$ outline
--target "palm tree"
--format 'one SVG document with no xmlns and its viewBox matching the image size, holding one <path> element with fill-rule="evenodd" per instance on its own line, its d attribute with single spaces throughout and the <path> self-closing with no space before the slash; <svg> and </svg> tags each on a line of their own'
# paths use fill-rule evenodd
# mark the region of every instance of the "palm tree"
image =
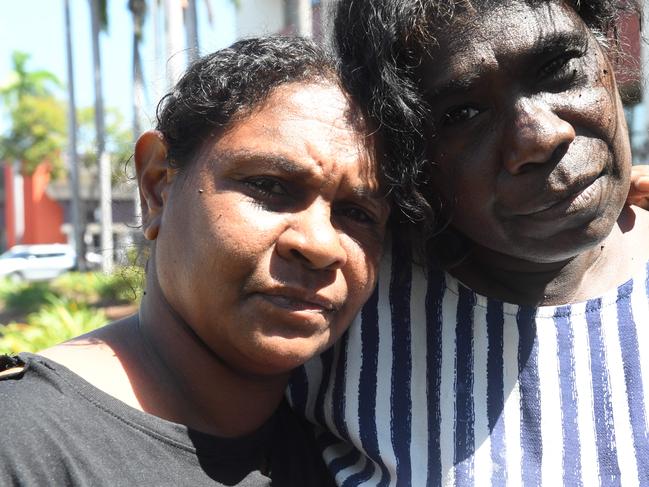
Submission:
<svg viewBox="0 0 649 487">
<path fill-rule="evenodd" d="M 92 43 L 95 92 L 95 123 L 97 134 L 97 155 L 99 162 L 100 196 L 101 242 L 102 270 L 106 273 L 111 273 L 113 265 L 112 213 L 111 201 L 111 171 L 110 160 L 105 150 L 104 131 L 105 133 L 103 94 L 101 80 L 101 61 L 99 41 L 100 32 L 106 30 L 108 25 L 107 0 L 89 0 L 91 12 Z"/>
<path fill-rule="evenodd" d="M 198 22 L 197 21 L 196 0 L 187 0 L 185 7 L 185 14 L 184 16 L 185 20 L 186 42 L 188 50 L 188 61 L 192 62 L 199 58 Z"/>
<path fill-rule="evenodd" d="M 53 94 L 53 88 L 62 85 L 57 77 L 48 71 L 40 70 L 31 71 L 27 67 L 29 55 L 23 52 L 17 51 L 12 54 L 13 68 L 10 81 L 0 88 L 0 97 L 11 119 L 11 124 L 8 131 L 0 137 L 0 158 L 16 162 L 19 172 L 31 173 L 35 167 L 46 159 L 57 169 L 60 162 L 60 150 L 65 134 L 64 128 L 61 124 L 64 114 L 63 107 Z"/>
<path fill-rule="evenodd" d="M 79 189 L 78 156 L 77 151 L 77 126 L 73 62 L 69 0 L 64 0 L 64 9 L 66 40 L 66 48 L 68 83 L 68 152 L 70 172 L 71 200 L 71 216 L 74 241 L 77 255 L 77 265 L 80 270 L 85 270 L 86 266 L 85 257 L 85 250 L 82 227 L 83 228 L 81 204 Z"/>
<path fill-rule="evenodd" d="M 306 37 L 311 37 L 313 29 L 312 26 L 312 11 L 311 0 L 287 0 L 285 5 L 287 16 L 288 24 L 294 26 L 296 34 Z"/>
<path fill-rule="evenodd" d="M 183 70 L 183 62 L 179 55 L 182 50 L 183 40 L 182 33 L 184 24 L 185 42 L 188 54 L 188 61 L 192 62 L 198 58 L 200 53 L 196 0 L 164 0 L 165 10 L 165 33 L 167 53 L 168 81 L 169 86 L 173 86 L 180 76 Z M 212 23 L 213 15 L 210 0 L 204 0 L 205 10 L 206 8 L 209 23 Z M 239 5 L 239 0 L 231 0 L 235 7 Z"/>
<path fill-rule="evenodd" d="M 0 96 L 3 106 L 10 118 L 10 126 L 0 137 L 0 160 L 5 164 L 13 166 L 13 183 L 14 235 L 18 244 L 21 240 L 24 229 L 24 207 L 22 175 L 30 173 L 45 160 L 49 161 L 55 170 L 59 167 L 61 150 L 65 137 L 65 118 L 63 105 L 53 95 L 52 88 L 61 85 L 55 75 L 47 71 L 39 70 L 28 70 L 29 55 L 22 52 L 14 52 L 12 56 L 13 69 L 10 81 L 0 88 Z"/>
<path fill-rule="evenodd" d="M 30 55 L 21 51 L 13 51 L 12 58 L 13 69 L 9 82 L 0 88 L 0 93 L 7 104 L 17 103 L 26 96 L 48 96 L 52 95 L 51 85 L 60 87 L 61 83 L 53 73 L 45 70 L 37 70 L 31 71 L 27 69 L 27 65 Z"/>
<path fill-rule="evenodd" d="M 182 58 L 183 42 L 183 5 L 181 0 L 164 0 L 165 26 L 166 51 L 167 63 L 167 79 L 169 87 L 173 86 L 180 77 L 184 68 L 184 63 Z"/>
<path fill-rule="evenodd" d="M 197 10 L 196 0 L 187 0 L 184 6 L 185 12 L 184 16 L 185 20 L 186 40 L 188 51 L 189 62 L 192 62 L 199 58 L 200 53 Z M 205 9 L 207 13 L 208 23 L 212 26 L 213 18 L 213 14 L 210 0 L 204 0 Z M 231 2 L 235 7 L 239 7 L 239 0 L 231 0 Z"/>
<path fill-rule="evenodd" d="M 133 126 L 134 138 L 138 137 L 141 131 L 141 127 L 140 123 L 142 119 L 143 109 L 142 104 L 144 96 L 144 85 L 143 68 L 141 58 L 140 49 L 143 36 L 143 27 L 146 16 L 147 8 L 146 0 L 129 0 L 128 7 L 132 15 L 133 23 L 133 55 L 132 59 L 133 63 Z"/>
<path fill-rule="evenodd" d="M 143 27 L 146 15 L 147 7 L 146 0 L 129 0 L 128 7 L 131 12 L 133 20 L 133 140 L 135 141 L 141 132 L 141 121 L 143 117 L 144 83 L 143 69 L 140 51 L 140 48 L 143 36 Z M 137 227 L 140 223 L 141 217 L 141 213 L 138 188 L 135 184 L 134 199 L 134 222 Z"/>
</svg>

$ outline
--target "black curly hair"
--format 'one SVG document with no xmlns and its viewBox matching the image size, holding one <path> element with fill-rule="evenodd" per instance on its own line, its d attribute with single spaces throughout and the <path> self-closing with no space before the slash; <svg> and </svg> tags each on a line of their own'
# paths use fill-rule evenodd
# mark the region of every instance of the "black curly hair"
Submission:
<svg viewBox="0 0 649 487">
<path fill-rule="evenodd" d="M 427 108 L 422 90 L 419 85 L 419 69 L 422 61 L 436 44 L 435 29 L 469 7 L 479 11 L 503 5 L 503 0 L 338 0 L 334 19 L 334 43 L 342 62 L 345 88 L 358 100 L 367 116 L 377 127 L 382 149 L 381 164 L 384 177 L 393 200 L 399 206 L 401 219 L 399 223 L 405 229 L 398 234 L 418 244 L 421 251 L 446 222 L 439 217 L 444 205 L 428 186 L 429 162 L 426 157 L 426 127 Z M 616 39 L 616 23 L 623 10 L 641 14 L 640 0 L 563 0 L 572 7 L 599 39 Z M 534 5 L 562 0 L 518 0 Z"/>
<path fill-rule="evenodd" d="M 340 86 L 338 63 L 335 57 L 307 39 L 296 37 L 268 36 L 241 40 L 226 48 L 200 58 L 191 65 L 173 89 L 160 100 L 157 109 L 157 130 L 161 132 L 167 144 L 170 163 L 180 169 L 186 167 L 206 139 L 222 132 L 233 122 L 246 116 L 266 99 L 273 89 L 283 84 L 299 82 L 330 82 Z"/>
</svg>

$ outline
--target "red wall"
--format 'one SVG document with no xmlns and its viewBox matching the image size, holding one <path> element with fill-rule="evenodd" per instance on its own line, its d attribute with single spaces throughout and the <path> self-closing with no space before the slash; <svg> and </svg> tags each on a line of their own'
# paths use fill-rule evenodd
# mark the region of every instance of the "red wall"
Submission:
<svg viewBox="0 0 649 487">
<path fill-rule="evenodd" d="M 21 242 L 16 242 L 13 200 L 13 180 L 11 167 L 5 164 L 6 198 L 7 246 L 10 247 L 18 243 L 28 244 L 49 243 L 66 243 L 65 235 L 60 231 L 63 223 L 63 210 L 60 205 L 46 194 L 46 189 L 50 179 L 50 166 L 46 163 L 41 163 L 32 174 L 23 176 L 24 194 L 24 211 L 25 217 L 24 234 Z"/>
<path fill-rule="evenodd" d="M 5 193 L 5 211 L 6 233 L 6 242 L 8 248 L 16 244 L 14 209 L 14 187 L 13 172 L 11 164 L 4 162 L 4 169 Z"/>
</svg>

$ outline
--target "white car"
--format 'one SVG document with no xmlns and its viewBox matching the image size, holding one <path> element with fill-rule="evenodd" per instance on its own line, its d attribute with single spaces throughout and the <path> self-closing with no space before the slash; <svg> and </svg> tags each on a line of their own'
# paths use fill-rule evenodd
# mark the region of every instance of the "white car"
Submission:
<svg viewBox="0 0 649 487">
<path fill-rule="evenodd" d="M 63 244 L 37 244 L 33 245 L 17 245 L 0 255 L 0 277 L 8 277 L 18 280 L 45 280 L 54 278 L 67 271 L 74 269 L 76 265 L 76 254 L 71 246 Z"/>
</svg>

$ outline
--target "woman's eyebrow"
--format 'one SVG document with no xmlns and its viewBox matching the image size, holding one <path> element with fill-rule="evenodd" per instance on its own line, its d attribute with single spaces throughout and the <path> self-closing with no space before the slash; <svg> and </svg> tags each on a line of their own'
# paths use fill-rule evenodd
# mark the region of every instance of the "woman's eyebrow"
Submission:
<svg viewBox="0 0 649 487">
<path fill-rule="evenodd" d="M 274 153 L 270 153 L 246 150 L 238 150 L 236 151 L 223 151 L 211 158 L 210 163 L 216 165 L 226 163 L 233 163 L 249 165 L 256 165 L 266 168 L 289 174 L 304 175 L 309 174 L 310 170 L 306 167 L 289 158 Z"/>
<path fill-rule="evenodd" d="M 539 37 L 534 44 L 527 48 L 522 48 L 518 59 L 524 63 L 536 63 L 538 59 L 571 50 L 587 50 L 589 43 L 589 38 L 586 32 L 580 29 L 571 29 L 573 30 L 554 31 Z M 472 66 L 464 72 L 453 77 L 434 84 L 427 91 L 426 99 L 432 105 L 439 100 L 443 100 L 450 96 L 469 92 L 489 69 L 481 64 Z"/>
<path fill-rule="evenodd" d="M 350 192 L 356 198 L 366 200 L 374 200 L 377 202 L 383 202 L 386 198 L 386 194 L 384 190 L 377 187 L 372 186 L 368 184 L 361 184 L 353 187 Z"/>
<path fill-rule="evenodd" d="M 210 163 L 215 165 L 232 163 L 250 165 L 256 165 L 292 176 L 305 178 L 313 174 L 312 167 L 307 167 L 281 155 L 276 154 L 245 150 L 239 150 L 235 151 L 223 151 L 210 159 Z M 349 191 L 354 197 L 360 199 L 376 200 L 378 202 L 385 200 L 386 196 L 384 189 L 368 183 L 362 183 L 353 186 Z"/>
<path fill-rule="evenodd" d="M 548 33 L 538 38 L 538 39 L 531 48 L 525 51 L 525 55 L 532 58 L 548 56 L 557 53 L 563 52 L 567 50 L 587 50 L 589 43 L 589 38 L 583 30 L 579 29 L 570 29 L 572 30 L 555 31 Z"/>
<path fill-rule="evenodd" d="M 429 103 L 446 98 L 452 95 L 460 94 L 468 92 L 472 89 L 478 79 L 480 79 L 483 70 L 477 69 L 452 79 L 447 80 L 427 91 L 427 100 Z"/>
</svg>

